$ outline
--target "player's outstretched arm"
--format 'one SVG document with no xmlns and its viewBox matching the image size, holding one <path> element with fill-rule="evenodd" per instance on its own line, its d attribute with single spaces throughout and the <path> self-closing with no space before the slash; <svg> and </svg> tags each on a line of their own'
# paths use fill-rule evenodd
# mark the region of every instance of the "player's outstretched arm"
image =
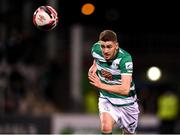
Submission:
<svg viewBox="0 0 180 135">
<path fill-rule="evenodd" d="M 109 85 L 101 82 L 99 78 L 95 73 L 94 75 L 92 74 L 88 76 L 89 80 L 90 80 L 90 84 L 94 85 L 96 87 L 104 90 L 110 92 L 119 94 L 124 95 L 128 95 L 130 90 L 130 86 L 132 77 L 131 75 L 122 75 L 122 79 L 121 77 L 122 80 L 120 85 Z"/>
<path fill-rule="evenodd" d="M 88 74 L 88 76 L 96 74 L 97 69 L 95 60 L 94 60 L 92 65 L 89 69 Z"/>
</svg>

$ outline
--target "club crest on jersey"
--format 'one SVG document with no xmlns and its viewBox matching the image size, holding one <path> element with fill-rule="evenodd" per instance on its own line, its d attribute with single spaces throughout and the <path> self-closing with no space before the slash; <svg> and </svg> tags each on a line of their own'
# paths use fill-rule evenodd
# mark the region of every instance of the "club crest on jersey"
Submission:
<svg viewBox="0 0 180 135">
<path fill-rule="evenodd" d="M 127 70 L 133 69 L 133 63 L 131 62 L 127 62 L 126 61 L 125 66 Z"/>
<path fill-rule="evenodd" d="M 112 69 L 118 69 L 118 64 L 114 63 L 111 63 L 113 64 L 109 67 Z"/>
<path fill-rule="evenodd" d="M 118 67 L 120 59 L 117 59 L 113 61 L 111 66 L 109 67 L 113 69 L 118 69 Z"/>
</svg>

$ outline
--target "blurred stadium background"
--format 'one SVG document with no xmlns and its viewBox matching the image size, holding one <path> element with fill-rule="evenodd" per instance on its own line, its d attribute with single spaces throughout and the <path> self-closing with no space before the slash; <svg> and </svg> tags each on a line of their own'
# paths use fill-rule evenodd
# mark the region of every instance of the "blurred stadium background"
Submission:
<svg viewBox="0 0 180 135">
<path fill-rule="evenodd" d="M 179 101 L 180 91 L 180 80 L 179 75 L 180 63 L 179 59 L 180 55 L 180 42 L 179 9 L 176 3 L 161 3 L 145 2 L 138 3 L 135 1 L 123 2 L 114 0 L 108 1 L 104 0 L 46 0 L 1 0 L 0 3 L 0 133 L 32 133 L 36 134 L 43 133 L 51 134 L 68 133 L 72 134 L 77 133 L 84 134 L 99 133 L 99 122 L 97 106 L 97 102 L 98 92 L 88 83 L 87 74 L 88 69 L 92 63 L 92 58 L 90 52 L 92 44 L 97 41 L 99 32 L 105 29 L 112 29 L 118 34 L 119 38 L 120 46 L 128 51 L 132 54 L 134 63 L 134 77 L 139 98 L 139 102 L 141 111 L 137 133 L 160 133 L 159 128 L 161 124 L 159 114 L 158 114 L 160 107 L 158 103 L 160 98 L 165 91 L 170 91 L 174 93 Z M 42 5 L 51 5 L 56 9 L 59 15 L 59 24 L 54 30 L 47 32 L 41 31 L 34 27 L 32 21 L 32 16 L 35 9 Z M 160 67 L 162 77 L 156 81 L 150 81 L 147 76 L 147 70 L 153 66 Z M 176 122 L 172 133 L 180 133 L 179 104 L 177 103 L 172 108 L 164 109 L 167 114 L 169 109 L 177 112 L 177 116 L 171 116 Z M 95 6 L 95 10 L 90 15 L 86 15 L 81 12 L 81 8 L 85 3 L 90 3 Z M 172 99 L 165 103 L 170 103 L 175 100 Z M 115 128 L 115 133 L 119 133 L 119 130 Z"/>
</svg>

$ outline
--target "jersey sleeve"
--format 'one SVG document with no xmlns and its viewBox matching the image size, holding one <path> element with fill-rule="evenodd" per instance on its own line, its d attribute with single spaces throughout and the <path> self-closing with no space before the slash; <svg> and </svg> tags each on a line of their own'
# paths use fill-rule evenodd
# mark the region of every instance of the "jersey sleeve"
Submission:
<svg viewBox="0 0 180 135">
<path fill-rule="evenodd" d="M 92 55 L 95 51 L 95 53 L 99 53 L 100 51 L 99 50 L 99 46 L 100 46 L 99 42 L 95 42 L 97 43 L 94 43 L 91 49 L 91 53 Z"/>
<path fill-rule="evenodd" d="M 120 63 L 120 68 L 122 76 L 123 74 L 132 75 L 133 71 L 133 66 L 132 57 L 130 55 L 126 55 L 128 56 L 123 57 Z"/>
<path fill-rule="evenodd" d="M 102 53 L 99 42 L 95 42 L 97 43 L 93 44 L 91 51 L 91 54 L 93 58 L 99 61 L 105 62 L 105 60 L 102 54 Z"/>
</svg>

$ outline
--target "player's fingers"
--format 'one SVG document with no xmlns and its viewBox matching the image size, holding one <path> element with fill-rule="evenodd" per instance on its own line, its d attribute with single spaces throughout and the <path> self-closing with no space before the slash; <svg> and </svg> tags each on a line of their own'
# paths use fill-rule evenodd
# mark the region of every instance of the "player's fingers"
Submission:
<svg viewBox="0 0 180 135">
<path fill-rule="evenodd" d="M 94 83 L 90 81 L 89 83 L 93 85 L 94 85 Z"/>
<path fill-rule="evenodd" d="M 92 70 L 89 70 L 88 73 L 88 75 L 92 74 Z"/>
<path fill-rule="evenodd" d="M 92 82 L 89 82 L 90 84 L 96 87 L 97 87 L 96 83 Z"/>
<path fill-rule="evenodd" d="M 89 80 L 94 81 L 96 79 L 92 76 L 94 75 L 90 75 L 89 77 L 88 75 Z"/>
</svg>

